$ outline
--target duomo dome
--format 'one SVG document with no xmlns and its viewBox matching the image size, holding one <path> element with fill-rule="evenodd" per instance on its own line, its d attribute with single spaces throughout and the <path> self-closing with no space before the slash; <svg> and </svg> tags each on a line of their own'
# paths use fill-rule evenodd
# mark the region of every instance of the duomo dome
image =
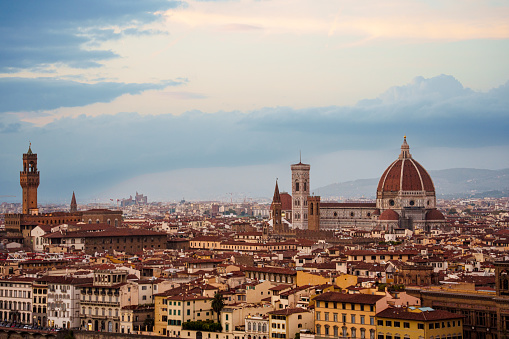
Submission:
<svg viewBox="0 0 509 339">
<path fill-rule="evenodd" d="M 405 137 L 401 148 L 401 152 L 398 158 L 385 170 L 380 179 L 377 190 L 377 194 L 376 207 L 380 209 L 381 213 L 379 220 L 382 224 L 397 222 L 397 226 L 410 229 L 421 228 L 428 229 L 435 223 L 444 223 L 444 218 L 441 212 L 436 209 L 436 197 L 434 185 L 430 176 L 423 166 L 413 159 L 411 154 Z M 382 225 L 386 230 L 388 225 Z M 399 215 L 399 221 L 395 216 Z"/>
<path fill-rule="evenodd" d="M 422 208 L 429 209 L 434 208 L 436 202 L 434 185 L 430 176 L 423 166 L 413 159 L 409 151 L 409 147 L 405 136 L 401 149 L 401 154 L 383 173 L 378 184 L 377 193 L 377 207 L 382 210 L 391 209 L 414 208 Z"/>
</svg>

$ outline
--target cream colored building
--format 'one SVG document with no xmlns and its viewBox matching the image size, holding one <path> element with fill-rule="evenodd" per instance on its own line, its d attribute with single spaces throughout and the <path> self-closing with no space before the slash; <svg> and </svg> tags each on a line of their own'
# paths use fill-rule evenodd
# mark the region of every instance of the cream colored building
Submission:
<svg viewBox="0 0 509 339">
<path fill-rule="evenodd" d="M 303 330 L 312 330 L 314 323 L 314 317 L 313 313 L 303 308 L 287 308 L 285 309 L 273 311 L 268 313 L 269 317 L 269 337 L 274 338 L 291 339 L 295 338 L 295 334 Z"/>
<path fill-rule="evenodd" d="M 35 279 L 33 278 L 17 277 L 8 277 L 0 280 L 0 320 L 28 324 L 32 324 L 32 284 Z"/>
<path fill-rule="evenodd" d="M 263 298 L 264 299 L 270 297 L 271 297 L 270 288 L 274 287 L 274 286 L 270 281 L 266 280 L 256 285 L 248 285 L 246 289 L 246 302 L 249 304 L 254 304 L 261 303 Z"/>
</svg>

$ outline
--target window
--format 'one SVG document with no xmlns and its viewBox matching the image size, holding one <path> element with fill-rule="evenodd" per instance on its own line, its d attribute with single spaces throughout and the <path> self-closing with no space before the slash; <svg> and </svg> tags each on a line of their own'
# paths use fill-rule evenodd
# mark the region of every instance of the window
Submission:
<svg viewBox="0 0 509 339">
<path fill-rule="evenodd" d="M 322 312 L 316 312 L 316 320 L 322 320 L 320 318 L 322 317 L 320 317 L 321 313 Z"/>
<path fill-rule="evenodd" d="M 335 313 L 333 315 L 333 321 L 336 322 L 338 321 L 338 315 L 339 314 Z M 299 317 L 302 317 L 300 315 L 299 315 Z M 302 318 L 300 318 L 298 318 L 300 319 Z"/>
<path fill-rule="evenodd" d="M 351 316 L 351 323 L 353 323 L 353 325 L 356 321 L 355 316 L 353 313 Z"/>
<path fill-rule="evenodd" d="M 418 323 L 418 329 L 424 329 L 424 324 L 422 323 Z"/>
<path fill-rule="evenodd" d="M 432 323 L 429 324 L 429 329 L 434 329 L 434 324 Z"/>
<path fill-rule="evenodd" d="M 329 312 L 325 312 L 324 315 L 324 319 L 325 321 L 329 321 Z"/>
<path fill-rule="evenodd" d="M 370 325 L 374 325 L 375 323 L 375 318 L 371 316 L 370 319 Z"/>
<path fill-rule="evenodd" d="M 400 322 L 398 321 L 394 321 L 394 327 L 401 327 L 400 324 Z"/>
<path fill-rule="evenodd" d="M 392 325 L 392 321 L 386 320 L 385 323 L 386 326 L 391 327 Z"/>
<path fill-rule="evenodd" d="M 410 328 L 410 323 L 408 322 L 404 322 L 403 325 L 404 328 Z"/>
<path fill-rule="evenodd" d="M 362 315 L 360 317 L 360 324 L 365 324 L 365 317 L 366 316 Z"/>
<path fill-rule="evenodd" d="M 346 323 L 346 314 L 342 314 L 342 322 L 345 323 Z"/>
</svg>

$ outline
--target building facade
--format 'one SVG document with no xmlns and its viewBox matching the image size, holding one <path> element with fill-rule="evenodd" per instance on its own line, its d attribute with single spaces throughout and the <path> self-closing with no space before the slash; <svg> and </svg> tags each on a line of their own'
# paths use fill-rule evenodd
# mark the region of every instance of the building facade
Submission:
<svg viewBox="0 0 509 339">
<path fill-rule="evenodd" d="M 292 179 L 292 209 L 293 227 L 300 229 L 307 229 L 308 223 L 308 198 L 310 190 L 310 165 L 299 162 L 300 163 L 291 165 Z"/>
</svg>

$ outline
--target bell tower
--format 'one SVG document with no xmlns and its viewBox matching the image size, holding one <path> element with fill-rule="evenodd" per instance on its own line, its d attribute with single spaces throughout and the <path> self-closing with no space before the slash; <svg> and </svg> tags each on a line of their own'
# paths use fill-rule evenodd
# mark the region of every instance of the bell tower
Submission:
<svg viewBox="0 0 509 339">
<path fill-rule="evenodd" d="M 31 143 L 27 152 L 28 153 L 23 154 L 23 171 L 20 172 L 20 184 L 22 188 L 22 214 L 38 214 L 37 201 L 37 191 L 39 184 L 39 172 L 37 168 L 37 154 L 33 153 L 31 149 Z"/>
<path fill-rule="evenodd" d="M 275 189 L 273 199 L 271 206 L 271 211 L 273 223 L 273 232 L 277 234 L 279 234 L 283 232 L 282 214 L 282 205 L 277 179 L 276 182 Z"/>
<path fill-rule="evenodd" d="M 308 228 L 308 199 L 310 188 L 310 164 L 303 164 L 300 160 L 299 163 L 291 165 L 292 179 L 292 223 L 295 228 L 304 229 Z"/>
</svg>

